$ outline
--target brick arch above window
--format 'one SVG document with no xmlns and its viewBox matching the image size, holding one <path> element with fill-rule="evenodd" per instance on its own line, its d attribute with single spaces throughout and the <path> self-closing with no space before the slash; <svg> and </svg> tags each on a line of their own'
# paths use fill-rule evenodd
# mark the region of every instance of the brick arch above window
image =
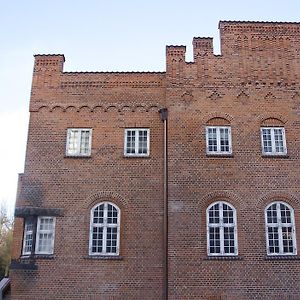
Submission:
<svg viewBox="0 0 300 300">
<path fill-rule="evenodd" d="M 224 123 L 221 124 L 216 124 L 219 125 L 230 125 L 231 122 L 232 124 L 233 118 L 230 114 L 222 112 L 212 112 L 212 113 L 204 115 L 203 118 L 203 123 L 209 125 L 213 125 L 208 123 L 212 121 L 218 121 L 216 122 L 220 121 Z M 223 122 L 227 122 L 225 123 Z"/>
<path fill-rule="evenodd" d="M 98 203 L 103 202 L 111 202 L 118 206 L 121 210 L 125 209 L 128 205 L 128 201 L 124 198 L 118 194 L 114 192 L 105 191 L 102 191 L 95 193 L 90 196 L 83 201 L 84 208 L 91 209 Z"/>
<path fill-rule="evenodd" d="M 263 113 L 257 116 L 256 118 L 257 122 L 261 125 L 265 123 L 266 122 L 271 122 L 269 123 L 275 122 L 276 124 L 275 126 L 279 125 L 283 126 L 284 124 L 288 122 L 288 117 L 286 114 L 278 113 L 274 113 L 270 112 L 272 113 Z"/>
<path fill-rule="evenodd" d="M 274 117 L 268 117 L 270 118 L 266 118 L 261 121 L 261 126 L 264 127 L 283 127 L 285 123 L 285 122 L 278 118 Z"/>
<path fill-rule="evenodd" d="M 220 117 L 216 117 L 209 119 L 206 123 L 206 125 L 211 126 L 230 126 L 230 121 L 224 118 Z"/>
<path fill-rule="evenodd" d="M 300 200 L 297 196 L 292 193 L 288 193 L 284 191 L 273 191 L 265 194 L 258 198 L 258 206 L 260 209 L 264 209 L 269 203 L 276 201 L 282 201 L 295 208 L 300 206 Z"/>
<path fill-rule="evenodd" d="M 199 200 L 198 204 L 201 210 L 206 210 L 206 208 L 210 206 L 212 203 L 220 201 L 224 201 L 229 203 L 234 206 L 238 211 L 243 203 L 243 201 L 238 195 L 231 191 L 213 191 L 215 192 L 208 193 Z"/>
</svg>

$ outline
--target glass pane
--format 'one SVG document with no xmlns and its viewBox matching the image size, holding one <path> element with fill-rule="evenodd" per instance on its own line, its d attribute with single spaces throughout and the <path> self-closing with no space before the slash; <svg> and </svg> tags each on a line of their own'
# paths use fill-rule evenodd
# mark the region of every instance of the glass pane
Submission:
<svg viewBox="0 0 300 300">
<path fill-rule="evenodd" d="M 88 130 L 82 130 L 81 132 L 80 149 L 80 153 L 83 154 L 89 154 L 90 150 L 90 131 Z"/>
<path fill-rule="evenodd" d="M 279 241 L 278 228 L 276 227 L 268 227 L 268 235 L 269 247 L 269 251 L 271 254 L 274 253 L 279 253 Z"/>
<path fill-rule="evenodd" d="M 207 129 L 208 135 L 208 151 L 211 152 L 217 152 L 217 129 L 215 128 L 209 128 Z"/>
<path fill-rule="evenodd" d="M 272 151 L 272 142 L 271 133 L 271 129 L 267 129 L 265 128 L 263 129 L 262 130 L 263 146 L 263 151 L 266 153 L 271 153 Z"/>
<path fill-rule="evenodd" d="M 285 205 L 281 203 L 280 205 L 281 221 L 281 222 L 286 224 L 287 223 L 291 223 L 291 213 L 289 208 Z"/>
<path fill-rule="evenodd" d="M 214 205 L 209 209 L 209 224 L 219 224 L 220 222 L 220 216 L 219 203 L 218 203 Z"/>
<path fill-rule="evenodd" d="M 107 223 L 110 224 L 117 224 L 118 213 L 116 208 L 110 204 L 108 204 L 107 219 Z"/>
<path fill-rule="evenodd" d="M 25 220 L 24 237 L 24 246 L 23 253 L 29 253 L 32 251 L 33 233 L 33 224 L 32 219 L 27 219 Z"/>
<path fill-rule="evenodd" d="M 282 231 L 283 249 L 283 253 L 293 253 L 294 251 L 293 243 L 292 228 L 290 227 L 282 227 Z"/>
<path fill-rule="evenodd" d="M 223 204 L 223 222 L 226 224 L 232 224 L 234 223 L 233 214 L 233 209 L 229 206 L 227 204 Z"/>
<path fill-rule="evenodd" d="M 52 251 L 52 244 L 53 234 L 51 233 L 40 233 L 38 237 L 38 252 L 49 253 Z"/>
<path fill-rule="evenodd" d="M 126 153 L 129 154 L 134 154 L 135 152 L 135 144 L 136 134 L 135 130 L 127 130 L 126 133 Z"/>
<path fill-rule="evenodd" d="M 53 218 L 40 218 L 40 223 L 39 223 L 40 225 L 39 230 L 51 230 L 49 231 L 53 230 Z"/>
<path fill-rule="evenodd" d="M 212 227 L 210 228 L 209 229 L 209 253 L 212 254 L 217 254 L 221 253 L 220 242 L 220 228 L 218 227 Z"/>
<path fill-rule="evenodd" d="M 223 152 L 229 152 L 230 148 L 229 150 L 229 132 L 228 128 L 220 128 L 220 151 Z"/>
<path fill-rule="evenodd" d="M 139 133 L 139 137 L 138 152 L 140 154 L 147 154 L 147 139 L 148 135 L 147 134 L 147 130 L 139 130 L 138 133 Z"/>
<path fill-rule="evenodd" d="M 93 223 L 96 224 L 103 224 L 104 222 L 104 204 L 102 204 L 98 206 L 94 209 L 93 216 Z"/>
<path fill-rule="evenodd" d="M 234 227 L 224 227 L 224 253 L 227 254 L 234 254 L 235 252 L 234 234 Z"/>
<path fill-rule="evenodd" d="M 106 253 L 116 253 L 117 251 L 117 246 L 116 248 L 117 240 L 117 228 L 115 227 L 112 228 L 110 227 L 107 228 L 106 247 Z"/>
<path fill-rule="evenodd" d="M 276 224 L 277 222 L 277 215 L 276 204 L 277 203 L 273 204 L 267 209 L 267 223 L 270 224 Z"/>
<path fill-rule="evenodd" d="M 278 153 L 282 153 L 284 152 L 283 135 L 283 129 L 279 128 L 281 129 L 274 129 L 274 133 L 275 147 L 275 152 Z"/>
<path fill-rule="evenodd" d="M 92 242 L 92 253 L 102 253 L 103 247 L 102 249 L 103 239 L 103 227 L 93 227 Z"/>
<path fill-rule="evenodd" d="M 69 130 L 68 149 L 68 154 L 76 154 L 78 150 L 78 143 L 79 131 L 77 130 Z"/>
</svg>

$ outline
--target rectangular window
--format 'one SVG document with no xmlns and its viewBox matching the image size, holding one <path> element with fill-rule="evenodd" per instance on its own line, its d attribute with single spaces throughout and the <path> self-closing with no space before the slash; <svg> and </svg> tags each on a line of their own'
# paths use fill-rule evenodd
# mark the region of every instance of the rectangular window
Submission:
<svg viewBox="0 0 300 300">
<path fill-rule="evenodd" d="M 261 133 L 262 153 L 265 155 L 286 155 L 287 153 L 286 143 L 285 136 L 285 132 L 283 127 L 264 127 L 262 128 L 261 129 Z"/>
<path fill-rule="evenodd" d="M 54 240 L 55 219 L 52 217 L 39 217 L 38 219 L 37 226 L 36 247 L 35 253 L 38 254 L 53 254 Z"/>
<path fill-rule="evenodd" d="M 25 224 L 24 231 L 23 246 L 23 250 L 22 254 L 25 255 L 30 255 L 32 250 L 33 240 L 33 226 L 34 226 L 32 217 L 28 219 L 26 219 Z"/>
<path fill-rule="evenodd" d="M 92 129 L 83 129 L 73 128 L 67 130 L 66 156 L 90 156 L 91 154 L 91 145 L 92 133 Z"/>
<path fill-rule="evenodd" d="M 232 152 L 231 137 L 231 128 L 227 126 L 228 127 L 220 126 L 208 126 L 210 127 L 206 127 L 206 138 L 207 154 L 231 154 Z"/>
<path fill-rule="evenodd" d="M 41 254 L 47 254 L 45 255 L 53 254 L 54 248 L 55 223 L 55 217 L 39 217 L 37 218 L 29 218 L 25 219 L 24 236 L 23 244 L 23 248 L 22 255 Z"/>
<path fill-rule="evenodd" d="M 150 130 L 148 129 L 125 129 L 124 151 L 124 155 L 127 156 L 149 156 L 150 150 L 150 145 L 149 136 Z"/>
</svg>

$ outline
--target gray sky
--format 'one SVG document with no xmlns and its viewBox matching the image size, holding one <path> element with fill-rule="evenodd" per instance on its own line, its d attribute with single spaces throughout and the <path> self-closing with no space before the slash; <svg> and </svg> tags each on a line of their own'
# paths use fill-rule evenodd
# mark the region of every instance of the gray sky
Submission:
<svg viewBox="0 0 300 300">
<path fill-rule="evenodd" d="M 144 1 L 130 0 L 24 0 L 0 0 L 0 100 L 1 104 L 0 117 L 0 125 L 2 129 L 0 149 L 0 199 L 12 213 L 15 200 L 17 181 L 17 173 L 23 172 L 28 121 L 28 111 L 33 63 L 33 54 L 62 53 L 66 56 L 65 71 L 165 71 L 165 45 L 187 45 L 187 60 L 192 60 L 191 45 L 193 36 L 214 37 L 215 52 L 218 53 L 219 43 L 218 21 L 225 20 L 276 21 L 300 22 L 300 0 L 258 0 L 244 1 L 240 0 L 214 1 L 187 0 L 183 1 L 159 0 Z"/>
</svg>

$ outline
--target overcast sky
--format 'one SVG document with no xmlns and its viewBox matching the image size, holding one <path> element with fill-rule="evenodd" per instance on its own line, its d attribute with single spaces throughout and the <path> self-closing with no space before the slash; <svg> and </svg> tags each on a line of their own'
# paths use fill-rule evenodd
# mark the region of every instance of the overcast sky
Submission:
<svg viewBox="0 0 300 300">
<path fill-rule="evenodd" d="M 214 37 L 215 53 L 219 51 L 219 39 L 218 24 L 219 20 L 287 21 L 292 22 L 300 22 L 300 0 L 258 0 L 244 1 L 240 0 L 214 1 L 188 0 L 151 0 L 145 1 L 122 0 L 0 0 L 0 99 L 1 103 L 0 118 L 1 133 L 0 156 L 0 201 L 6 205 L 9 211 L 13 212 L 17 183 L 17 174 L 23 172 L 24 160 L 26 148 L 29 103 L 34 54 L 64 53 L 66 59 L 65 71 L 165 71 L 165 45 L 187 45 L 187 61 L 192 59 L 191 45 L 193 36 Z"/>
</svg>

